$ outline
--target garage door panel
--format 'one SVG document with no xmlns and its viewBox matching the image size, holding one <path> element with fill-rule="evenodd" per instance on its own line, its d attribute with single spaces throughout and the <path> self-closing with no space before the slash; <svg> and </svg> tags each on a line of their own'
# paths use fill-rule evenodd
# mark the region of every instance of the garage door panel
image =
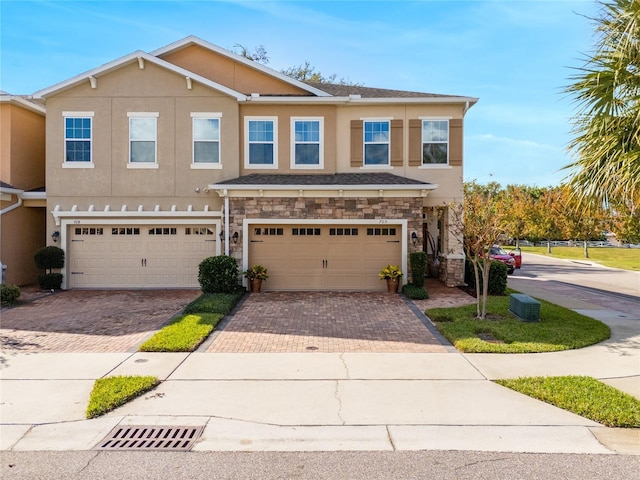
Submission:
<svg viewBox="0 0 640 480">
<path fill-rule="evenodd" d="M 384 228 L 362 225 L 346 225 L 338 227 L 334 225 L 293 226 L 289 225 L 274 228 L 282 228 L 282 235 L 263 235 L 274 229 L 273 225 L 258 225 L 249 229 L 250 237 L 248 259 L 250 265 L 260 263 L 269 269 L 270 279 L 262 285 L 265 290 L 386 290 L 385 284 L 379 280 L 378 273 L 383 266 L 392 263 L 401 264 L 400 226 L 388 226 Z M 367 235 L 369 228 L 372 235 Z M 254 234 L 259 230 L 261 235 Z M 293 233 L 297 229 L 297 236 Z"/>
<path fill-rule="evenodd" d="M 107 226 L 70 227 L 69 277 L 68 282 L 70 288 L 149 288 L 164 287 L 171 288 L 198 287 L 198 266 L 204 258 L 215 255 L 217 237 L 214 229 L 209 226 L 186 227 L 182 226 Z M 185 234 L 187 230 L 200 232 L 198 236 Z"/>
</svg>

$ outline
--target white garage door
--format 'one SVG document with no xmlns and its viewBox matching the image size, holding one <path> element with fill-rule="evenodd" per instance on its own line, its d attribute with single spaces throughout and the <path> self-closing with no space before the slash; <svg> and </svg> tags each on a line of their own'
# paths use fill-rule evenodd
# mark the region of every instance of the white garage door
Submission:
<svg viewBox="0 0 640 480">
<path fill-rule="evenodd" d="M 128 225 L 116 226 L 84 225 L 70 227 L 67 259 L 68 265 L 68 288 L 176 288 L 199 287 L 198 278 L 198 265 L 204 258 L 215 255 L 216 232 L 214 227 L 199 225 Z"/>
<path fill-rule="evenodd" d="M 269 278 L 263 285 L 264 290 L 386 290 L 386 284 L 379 279 L 378 274 L 383 267 L 389 264 L 400 265 L 402 252 L 401 237 L 402 229 L 400 225 L 377 226 L 357 225 L 252 225 L 249 229 L 249 265 L 261 264 L 268 268 Z"/>
</svg>

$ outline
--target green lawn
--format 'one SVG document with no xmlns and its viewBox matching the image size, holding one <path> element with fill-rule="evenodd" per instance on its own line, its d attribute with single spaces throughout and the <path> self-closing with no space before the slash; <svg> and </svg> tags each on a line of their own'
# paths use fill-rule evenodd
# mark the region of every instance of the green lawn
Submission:
<svg viewBox="0 0 640 480">
<path fill-rule="evenodd" d="M 591 247 L 588 249 L 589 253 L 589 259 L 585 259 L 584 252 L 582 247 L 557 247 L 551 246 L 551 257 L 556 258 L 593 261 L 608 267 L 623 269 L 628 270 L 640 271 L 640 249 L 601 247 Z M 535 247 L 521 247 L 522 251 L 532 253 L 548 256 L 546 246 L 539 246 Z M 508 252 L 511 248 L 507 246 L 505 248 Z"/>
<path fill-rule="evenodd" d="M 591 377 L 571 376 L 563 376 L 561 377 L 527 377 L 505 380 L 497 380 L 496 383 L 532 397 L 538 399 L 610 427 L 619 427 L 636 428 L 640 427 L 640 400 L 603 383 Z"/>
<path fill-rule="evenodd" d="M 438 329 L 457 349 L 464 352 L 487 353 L 528 353 L 557 351 L 580 348 L 606 340 L 610 335 L 610 328 L 602 322 L 539 299 L 541 322 L 522 322 L 509 311 L 509 295 L 488 297 L 487 302 L 488 319 L 482 320 L 476 319 L 476 304 L 453 308 L 439 308 L 426 310 L 426 315 L 435 322 Z"/>
<path fill-rule="evenodd" d="M 223 314 L 187 314 L 178 317 L 159 331 L 140 346 L 139 351 L 144 352 L 188 352 L 193 351 L 207 338 L 219 321 L 223 318 Z"/>
<path fill-rule="evenodd" d="M 104 414 L 118 407 L 155 387 L 159 382 L 156 377 L 148 376 L 113 376 L 99 379 L 95 381 L 94 386 L 90 395 L 89 403 L 86 412 L 86 417 L 90 419 Z"/>
</svg>

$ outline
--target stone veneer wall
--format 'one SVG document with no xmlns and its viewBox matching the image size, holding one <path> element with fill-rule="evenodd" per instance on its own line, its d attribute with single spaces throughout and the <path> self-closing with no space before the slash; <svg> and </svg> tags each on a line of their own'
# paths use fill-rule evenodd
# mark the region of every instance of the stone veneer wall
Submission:
<svg viewBox="0 0 640 480">
<path fill-rule="evenodd" d="M 440 259 L 441 262 L 440 267 L 440 274 L 439 278 L 446 286 L 453 287 L 464 285 L 464 259 L 456 258 L 448 258 L 441 256 Z"/>
<path fill-rule="evenodd" d="M 405 238 L 409 253 L 422 250 L 423 199 L 419 197 L 407 198 L 394 197 L 386 198 L 269 198 L 242 197 L 230 199 L 230 231 L 242 233 L 243 220 L 248 218 L 271 219 L 368 220 L 386 219 L 391 220 L 408 219 L 408 235 L 415 231 L 418 235 L 418 242 L 414 245 L 410 238 Z M 230 245 L 230 255 L 242 260 L 242 240 L 237 243 Z M 441 272 L 448 272 L 448 268 L 441 268 Z M 451 281 L 443 280 L 448 286 Z M 457 266 L 452 273 L 457 273 Z M 406 272 L 410 280 L 410 272 Z"/>
</svg>

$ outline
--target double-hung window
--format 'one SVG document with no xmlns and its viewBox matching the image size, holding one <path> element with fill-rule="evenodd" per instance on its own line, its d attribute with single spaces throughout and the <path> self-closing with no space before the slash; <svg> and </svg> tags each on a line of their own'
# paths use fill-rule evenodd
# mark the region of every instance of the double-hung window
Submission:
<svg viewBox="0 0 640 480">
<path fill-rule="evenodd" d="M 277 119 L 274 117 L 245 117 L 245 168 L 277 168 Z"/>
<path fill-rule="evenodd" d="M 316 118 L 300 117 L 291 119 L 291 136 L 292 140 L 291 163 L 291 168 L 323 168 L 323 118 Z"/>
<path fill-rule="evenodd" d="M 64 124 L 64 167 L 93 168 L 92 149 L 93 112 L 63 112 Z"/>
<path fill-rule="evenodd" d="M 192 168 L 215 168 L 219 167 L 221 163 L 220 158 L 220 113 L 212 113 L 198 112 L 190 114 L 192 118 L 193 140 L 193 151 Z"/>
<path fill-rule="evenodd" d="M 363 121 L 364 139 L 364 166 L 386 166 L 390 165 L 390 122 L 387 120 L 376 120 L 374 121 L 368 120 Z"/>
<path fill-rule="evenodd" d="M 448 165 L 449 143 L 449 121 L 441 119 L 422 119 L 422 165 Z"/>
<path fill-rule="evenodd" d="M 129 162 L 128 166 L 131 168 L 157 168 L 157 121 L 159 114 L 156 112 L 128 112 L 129 124 Z"/>
</svg>

